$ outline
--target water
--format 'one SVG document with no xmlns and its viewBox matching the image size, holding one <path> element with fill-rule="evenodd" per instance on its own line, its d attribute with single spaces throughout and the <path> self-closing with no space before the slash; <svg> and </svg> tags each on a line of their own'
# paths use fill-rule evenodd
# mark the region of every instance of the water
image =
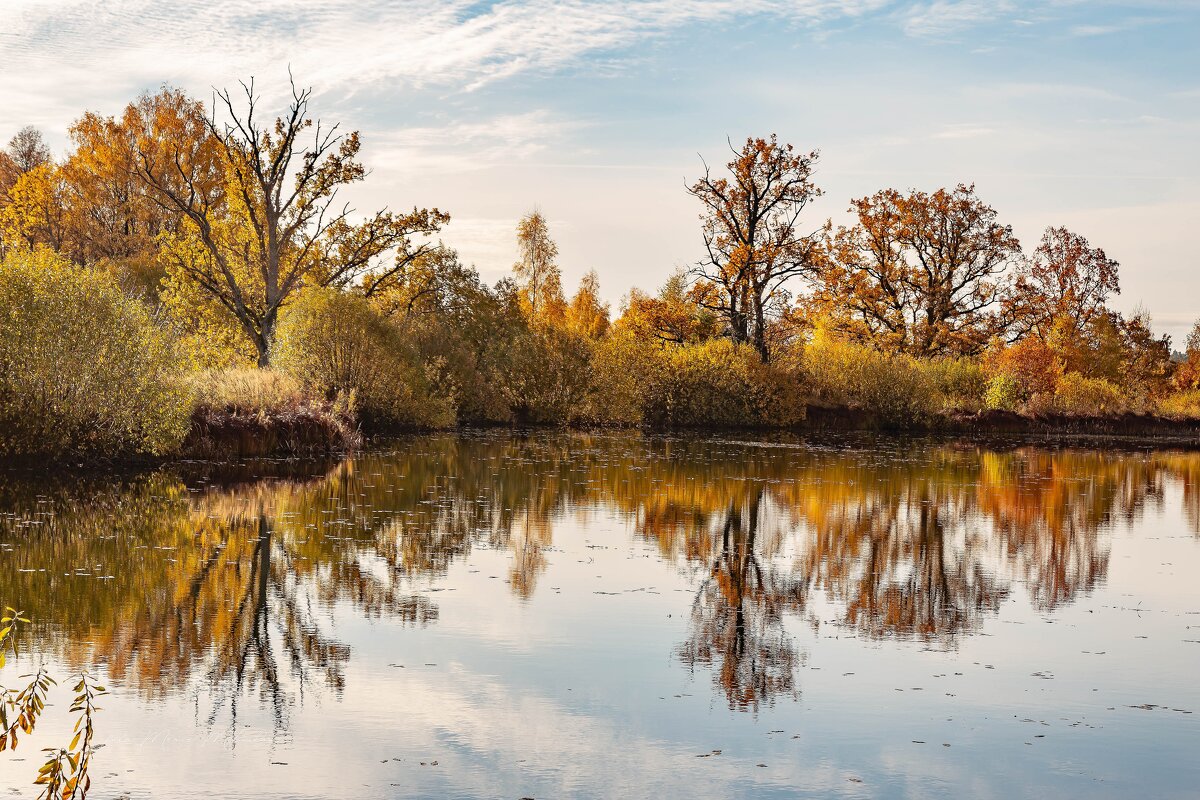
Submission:
<svg viewBox="0 0 1200 800">
<path fill-rule="evenodd" d="M 102 674 L 111 691 L 97 719 L 94 798 L 536 797 L 1200 797 L 1200 453 L 854 438 L 764 440 L 509 432 L 412 438 L 338 464 L 189 465 L 133 477 L 48 480 L 0 474 L 0 603 L 23 607 L 36 618 L 18 659 L 0 672 L 4 686 L 43 662 L 61 679 L 82 667 Z M 40 727 L 15 753 L 0 754 L 0 795 L 31 796 L 41 748 L 69 740 L 69 682 L 63 679 Z"/>
</svg>

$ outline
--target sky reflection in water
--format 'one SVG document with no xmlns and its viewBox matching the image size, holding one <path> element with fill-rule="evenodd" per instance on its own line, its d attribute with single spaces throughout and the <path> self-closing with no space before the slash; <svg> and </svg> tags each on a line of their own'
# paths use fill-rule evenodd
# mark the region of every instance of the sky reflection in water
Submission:
<svg viewBox="0 0 1200 800">
<path fill-rule="evenodd" d="M 59 673 L 85 666 L 105 673 L 113 691 L 100 718 L 95 797 L 254 797 L 862 796 L 1195 796 L 1200 784 L 1200 691 L 1195 682 L 1200 652 L 1200 453 L 953 444 L 854 437 L 802 441 L 506 433 L 408 438 L 389 450 L 333 464 L 256 464 L 233 470 L 198 465 L 118 480 L 79 479 L 51 484 L 0 475 L 0 601 L 30 609 L 40 622 L 6 682 L 44 658 Z M 0 791 L 30 792 L 37 751 L 66 734 L 64 696 L 30 745 L 0 759 Z"/>
</svg>

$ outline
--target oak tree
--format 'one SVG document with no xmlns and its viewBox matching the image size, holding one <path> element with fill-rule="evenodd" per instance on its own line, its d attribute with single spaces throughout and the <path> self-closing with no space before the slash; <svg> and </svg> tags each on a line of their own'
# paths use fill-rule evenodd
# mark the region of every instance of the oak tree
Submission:
<svg viewBox="0 0 1200 800">
<path fill-rule="evenodd" d="M 1058 321 L 1069 335 L 1078 335 L 1099 315 L 1106 312 L 1108 295 L 1119 294 L 1119 263 L 1108 257 L 1102 249 L 1092 247 L 1086 238 L 1063 227 L 1046 229 L 1039 245 L 1032 255 L 1020 263 L 1016 274 L 1009 312 L 1013 323 L 1012 339 L 1030 334 L 1046 341 Z"/>
<path fill-rule="evenodd" d="M 978 353 L 1002 327 L 1001 304 L 1009 296 L 1005 273 L 1020 257 L 1020 245 L 1010 226 L 999 224 L 995 210 L 977 197 L 973 186 L 959 184 L 954 190 L 940 189 L 930 194 L 915 190 L 906 195 L 890 188 L 852 202 L 850 210 L 857 215 L 857 224 L 825 233 L 810 307 L 822 314 L 839 333 L 887 349 L 923 356 Z"/>
<path fill-rule="evenodd" d="M 805 206 L 822 192 L 811 180 L 818 152 L 797 153 L 791 144 L 780 144 L 773 133 L 769 139 L 749 138 L 727 165 L 729 177 L 715 177 L 706 164 L 704 175 L 687 190 L 704 205 L 701 217 L 706 256 L 692 271 L 703 291 L 700 302 L 723 317 L 729 337 L 736 343 L 752 344 L 764 362 L 770 359 L 767 329 L 771 315 L 786 305 L 786 283 L 813 270 L 814 235 L 801 232 L 798 219 Z"/>
</svg>

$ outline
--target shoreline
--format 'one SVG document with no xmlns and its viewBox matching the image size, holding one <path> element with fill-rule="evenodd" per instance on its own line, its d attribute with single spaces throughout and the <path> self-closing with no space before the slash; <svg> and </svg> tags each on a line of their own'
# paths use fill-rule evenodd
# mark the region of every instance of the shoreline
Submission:
<svg viewBox="0 0 1200 800">
<path fill-rule="evenodd" d="M 74 454 L 51 459 L 43 455 L 4 458 L 2 470 L 81 473 L 137 471 L 181 464 L 233 464 L 251 461 L 314 461 L 343 458 L 407 436 L 508 430 L 514 432 L 637 432 L 648 435 L 706 436 L 740 433 L 764 436 L 854 433 L 904 438 L 933 438 L 985 445 L 993 442 L 1093 446 L 1104 441 L 1126 447 L 1162 449 L 1200 449 L 1200 420 L 1178 420 L 1146 414 L 1076 417 L 1061 415 L 1032 416 L 1003 411 L 940 415 L 931 419 L 900 423 L 884 420 L 868 411 L 840 406 L 809 406 L 803 424 L 787 426 L 653 426 L 466 423 L 448 428 L 379 429 L 366 432 L 354 428 L 348 435 L 333 435 L 315 419 L 290 420 L 292 425 L 276 420 L 228 416 L 222 425 L 210 417 L 190 430 L 180 452 L 162 456 Z"/>
</svg>

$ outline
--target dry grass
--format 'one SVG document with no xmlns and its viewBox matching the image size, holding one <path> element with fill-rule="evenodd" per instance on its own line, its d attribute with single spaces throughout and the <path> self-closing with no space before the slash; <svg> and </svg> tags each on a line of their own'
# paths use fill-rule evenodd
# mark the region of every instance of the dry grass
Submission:
<svg viewBox="0 0 1200 800">
<path fill-rule="evenodd" d="M 241 369 L 213 370 L 196 373 L 191 379 L 191 387 L 195 397 L 197 408 L 209 411 L 245 415 L 261 414 L 274 415 L 293 413 L 322 403 L 309 394 L 298 380 L 282 373 L 267 369 L 245 368 Z"/>
<path fill-rule="evenodd" d="M 184 451 L 189 456 L 207 458 L 318 454 L 351 450 L 362 442 L 347 402 L 330 402 L 314 395 L 292 377 L 267 369 L 232 369 L 197 373 L 191 378 L 191 387 L 196 401 L 191 430 L 184 444 Z"/>
</svg>

